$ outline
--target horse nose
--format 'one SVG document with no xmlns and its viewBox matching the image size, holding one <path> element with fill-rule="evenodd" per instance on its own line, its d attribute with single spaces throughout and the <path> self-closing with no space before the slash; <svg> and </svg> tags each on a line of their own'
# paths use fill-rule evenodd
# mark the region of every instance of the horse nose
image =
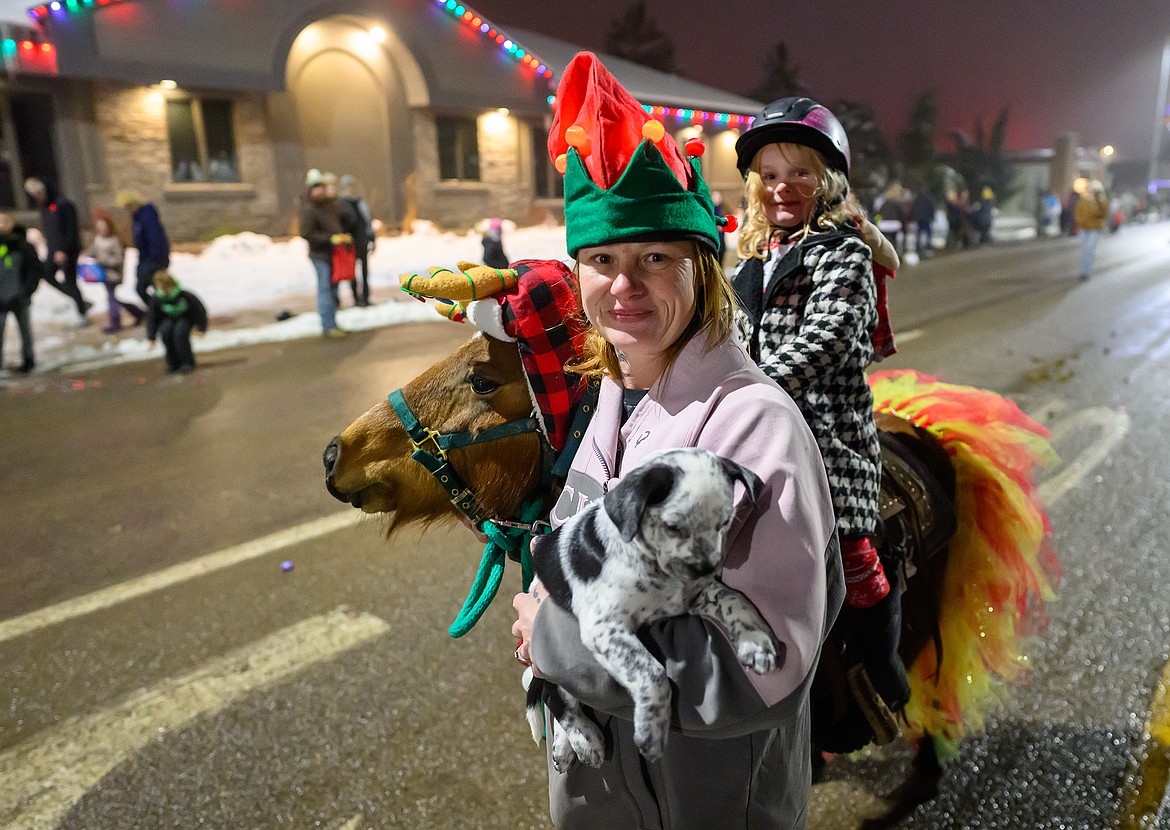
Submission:
<svg viewBox="0 0 1170 830">
<path fill-rule="evenodd" d="M 336 470 L 339 454 L 339 447 L 337 439 L 335 437 L 325 448 L 323 454 L 323 461 L 325 469 L 325 473 L 327 481 L 332 479 Z"/>
</svg>

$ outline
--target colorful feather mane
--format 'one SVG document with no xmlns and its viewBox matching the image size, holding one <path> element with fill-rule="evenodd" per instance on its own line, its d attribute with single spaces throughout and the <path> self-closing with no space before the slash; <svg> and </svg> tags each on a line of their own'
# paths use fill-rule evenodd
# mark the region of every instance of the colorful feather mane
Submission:
<svg viewBox="0 0 1170 830">
<path fill-rule="evenodd" d="M 955 503 L 958 529 L 951 542 L 940 602 L 940 629 L 943 659 L 940 667 L 934 643 L 929 643 L 908 670 L 912 693 L 904 712 L 909 738 L 932 734 L 942 755 L 954 756 L 962 736 L 982 731 L 987 717 L 999 701 L 1000 680 L 1015 680 L 1028 666 L 1020 638 L 1043 630 L 1047 622 L 1044 602 L 1051 599 L 1062 572 L 1051 544 L 1051 522 L 1039 498 L 1035 476 L 1037 468 L 1057 461 L 1045 428 L 1027 416 L 1010 400 L 980 389 L 946 383 L 914 371 L 880 371 L 869 376 L 875 410 L 893 413 L 932 433 L 948 453 L 956 474 Z"/>
</svg>

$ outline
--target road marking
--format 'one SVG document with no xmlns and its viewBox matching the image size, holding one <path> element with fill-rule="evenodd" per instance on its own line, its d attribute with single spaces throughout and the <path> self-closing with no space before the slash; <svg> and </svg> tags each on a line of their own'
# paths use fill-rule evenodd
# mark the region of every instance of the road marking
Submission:
<svg viewBox="0 0 1170 830">
<path fill-rule="evenodd" d="M 1055 444 L 1075 431 L 1094 428 L 1098 430 L 1098 437 L 1070 461 L 1062 465 L 1060 472 L 1044 482 L 1038 488 L 1040 499 L 1046 506 L 1052 506 L 1097 467 L 1128 434 L 1131 422 L 1127 413 L 1102 407 L 1091 407 L 1062 418 L 1050 428 L 1050 441 Z"/>
<path fill-rule="evenodd" d="M 345 512 L 304 523 L 175 566 L 53 605 L 0 623 L 0 643 L 45 627 L 100 610 L 151 592 L 268 554 L 277 550 L 336 531 L 356 522 L 355 510 Z"/>
<path fill-rule="evenodd" d="M 907 343 L 922 337 L 926 332 L 922 329 L 914 329 L 903 332 L 898 332 L 895 338 L 897 344 L 902 344 Z"/>
<path fill-rule="evenodd" d="M 1167 664 L 1156 687 L 1150 715 L 1142 737 L 1142 746 L 1135 756 L 1125 780 L 1120 800 L 1121 810 L 1119 820 L 1112 825 L 1122 830 L 1146 830 L 1157 826 L 1163 804 L 1167 797 L 1167 787 L 1170 782 L 1170 663 Z"/>
<path fill-rule="evenodd" d="M 71 718 L 0 755 L 0 818 L 3 830 L 50 830 L 87 791 L 107 773 L 168 730 L 176 729 L 198 716 L 223 709 L 235 699 L 277 681 L 313 663 L 326 660 L 385 632 L 389 626 L 383 620 L 365 613 L 354 614 L 340 608 L 326 614 L 308 618 L 208 662 L 192 672 L 137 692 L 122 702 L 97 713 Z"/>
</svg>

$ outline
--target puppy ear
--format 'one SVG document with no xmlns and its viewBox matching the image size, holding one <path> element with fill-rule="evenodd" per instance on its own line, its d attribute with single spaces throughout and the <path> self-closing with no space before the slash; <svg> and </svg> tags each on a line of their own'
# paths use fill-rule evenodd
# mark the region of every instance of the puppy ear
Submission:
<svg viewBox="0 0 1170 830">
<path fill-rule="evenodd" d="M 647 507 L 662 503 L 673 489 L 675 476 L 673 468 L 660 464 L 650 464 L 634 470 L 615 488 L 606 494 L 603 501 L 605 512 L 618 529 L 623 540 L 629 543 L 636 536 L 641 526 L 643 515 Z"/>
<path fill-rule="evenodd" d="M 752 470 L 729 459 L 719 457 L 726 473 L 731 480 L 739 480 L 745 485 L 749 499 L 753 505 L 757 504 L 763 489 L 763 482 Z"/>
</svg>

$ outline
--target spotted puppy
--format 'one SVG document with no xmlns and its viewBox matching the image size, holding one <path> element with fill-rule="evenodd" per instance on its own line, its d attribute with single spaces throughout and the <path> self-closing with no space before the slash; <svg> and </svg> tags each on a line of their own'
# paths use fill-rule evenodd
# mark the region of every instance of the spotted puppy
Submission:
<svg viewBox="0 0 1170 830">
<path fill-rule="evenodd" d="M 768 626 L 747 599 L 714 578 L 722 559 L 724 540 L 735 514 L 734 481 L 743 482 L 754 504 L 763 485 L 754 472 L 701 448 L 656 452 L 627 474 L 613 490 L 533 545 L 533 566 L 551 599 L 578 619 L 582 641 L 604 669 L 633 696 L 635 742 L 641 754 L 651 761 L 662 757 L 669 727 L 671 690 L 665 671 L 636 635 L 643 625 L 659 619 L 689 613 L 711 616 L 726 628 L 741 664 L 760 674 L 776 668 L 776 649 Z M 528 687 L 527 716 L 538 744 L 544 728 L 541 702 L 546 703 L 558 726 L 551 739 L 554 768 L 564 771 L 575 757 L 590 766 L 601 766 L 605 743 L 599 729 L 570 694 L 548 682 L 535 678 Z"/>
</svg>

